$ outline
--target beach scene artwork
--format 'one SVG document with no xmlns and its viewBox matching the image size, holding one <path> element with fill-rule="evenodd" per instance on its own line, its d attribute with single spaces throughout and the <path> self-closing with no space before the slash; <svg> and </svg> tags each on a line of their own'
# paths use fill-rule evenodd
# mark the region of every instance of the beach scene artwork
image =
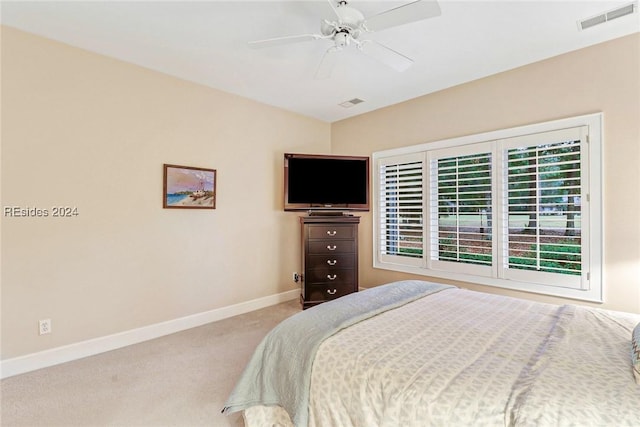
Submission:
<svg viewBox="0 0 640 427">
<path fill-rule="evenodd" d="M 164 193 L 163 208 L 194 208 L 215 209 L 216 170 L 164 164 Z"/>
</svg>

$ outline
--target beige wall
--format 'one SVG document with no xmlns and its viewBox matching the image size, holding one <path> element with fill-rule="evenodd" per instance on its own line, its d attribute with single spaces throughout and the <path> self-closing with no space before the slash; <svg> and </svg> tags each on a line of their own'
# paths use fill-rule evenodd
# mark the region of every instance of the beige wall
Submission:
<svg viewBox="0 0 640 427">
<path fill-rule="evenodd" d="M 604 115 L 604 257 L 604 303 L 598 307 L 640 313 L 640 33 L 629 36 L 516 69 L 332 124 L 332 146 L 335 153 L 347 152 L 356 155 L 369 155 L 375 151 L 474 134 L 601 111 Z M 361 238 L 360 280 L 362 286 L 372 286 L 401 278 L 416 277 L 372 268 L 372 235 L 371 214 L 363 215 L 360 232 Z M 474 289 L 558 303 L 575 302 L 483 286 L 464 285 Z"/>
<path fill-rule="evenodd" d="M 640 38 L 638 34 L 473 82 L 330 125 L 4 27 L 2 31 L 2 206 L 49 208 L 59 205 L 78 207 L 77 218 L 2 218 L 2 360 L 211 310 L 296 288 L 289 275 L 299 269 L 299 214 L 282 212 L 282 152 L 304 152 L 370 155 L 374 151 L 601 111 L 605 118 L 605 308 L 640 312 L 640 128 Z M 165 210 L 161 208 L 163 162 L 218 169 L 218 208 L 213 211 Z M 371 286 L 411 276 L 372 269 L 371 213 L 364 213 L 360 227 L 360 285 Z M 470 288 L 555 302 L 562 300 L 479 286 Z M 52 318 L 54 334 L 37 336 L 37 321 Z"/>
<path fill-rule="evenodd" d="M 2 31 L 2 206 L 34 207 L 44 209 L 62 205 L 78 207 L 77 218 L 2 218 L 2 360 L 124 331 L 295 289 L 290 272 L 299 270 L 299 226 L 296 214 L 282 212 L 282 156 L 284 152 L 329 152 L 331 125 L 4 27 Z M 162 209 L 162 183 L 163 163 L 213 168 L 218 170 L 217 209 L 203 211 Z M 52 318 L 53 334 L 42 336 L 37 335 L 39 319 Z"/>
</svg>

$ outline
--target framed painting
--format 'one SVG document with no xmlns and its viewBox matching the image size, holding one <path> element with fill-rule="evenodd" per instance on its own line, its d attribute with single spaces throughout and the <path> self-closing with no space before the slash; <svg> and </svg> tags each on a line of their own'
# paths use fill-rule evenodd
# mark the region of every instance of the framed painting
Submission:
<svg viewBox="0 0 640 427">
<path fill-rule="evenodd" d="M 216 205 L 216 170 L 185 166 L 164 164 L 163 204 L 163 208 L 206 209 L 215 209 Z"/>
</svg>

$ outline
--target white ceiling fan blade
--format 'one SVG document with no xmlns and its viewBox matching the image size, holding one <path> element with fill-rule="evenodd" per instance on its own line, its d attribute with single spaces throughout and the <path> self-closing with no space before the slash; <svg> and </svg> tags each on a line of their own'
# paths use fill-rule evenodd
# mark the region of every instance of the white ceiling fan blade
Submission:
<svg viewBox="0 0 640 427">
<path fill-rule="evenodd" d="M 442 13 L 436 0 L 418 0 L 411 3 L 373 15 L 365 20 L 365 26 L 370 31 L 379 31 L 388 28 L 438 16 Z"/>
<path fill-rule="evenodd" d="M 249 47 L 254 48 L 262 48 L 280 45 L 309 41 L 316 40 L 324 37 L 314 34 L 301 34 L 303 35 L 287 36 L 267 39 L 252 41 L 248 42 Z"/>
<path fill-rule="evenodd" d="M 330 78 L 334 67 L 337 61 L 338 53 L 342 50 L 334 46 L 332 46 L 326 51 L 321 60 L 316 71 L 315 75 L 315 79 L 326 79 Z"/>
<path fill-rule="evenodd" d="M 369 40 L 361 42 L 360 50 L 367 55 L 392 68 L 400 72 L 404 71 L 410 67 L 414 62 L 412 59 L 392 49 L 377 42 Z"/>
<path fill-rule="evenodd" d="M 337 6 L 334 0 L 328 0 L 328 2 L 336 17 L 339 18 L 340 18 L 340 16 L 337 10 Z"/>
</svg>

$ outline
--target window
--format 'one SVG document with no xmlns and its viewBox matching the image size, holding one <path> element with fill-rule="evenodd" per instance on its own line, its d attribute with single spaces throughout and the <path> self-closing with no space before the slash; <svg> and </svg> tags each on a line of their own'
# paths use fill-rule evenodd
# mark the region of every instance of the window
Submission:
<svg viewBox="0 0 640 427">
<path fill-rule="evenodd" d="M 374 267 L 592 301 L 602 301 L 601 268 L 601 114 L 585 116 L 375 153 L 374 258 Z"/>
</svg>

